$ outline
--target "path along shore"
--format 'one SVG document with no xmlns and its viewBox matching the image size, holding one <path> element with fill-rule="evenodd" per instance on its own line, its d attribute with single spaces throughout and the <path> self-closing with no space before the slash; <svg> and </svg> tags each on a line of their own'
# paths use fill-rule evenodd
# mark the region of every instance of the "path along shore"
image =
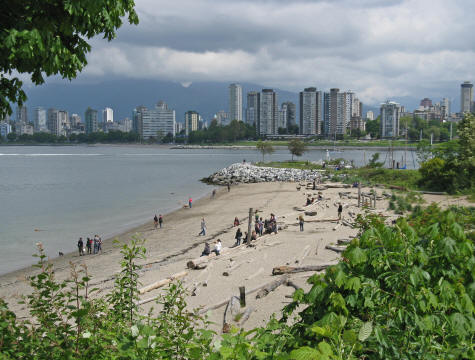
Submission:
<svg viewBox="0 0 475 360">
<path fill-rule="evenodd" d="M 145 266 L 140 275 L 141 284 L 145 286 L 186 270 L 188 274 L 180 279 L 190 291 L 196 288 L 195 295 L 187 298 L 190 308 L 206 308 L 229 300 L 232 295 L 239 295 L 239 286 L 245 286 L 247 292 L 278 278 L 272 275 L 272 268 L 279 266 L 297 266 L 316 265 L 339 261 L 339 253 L 326 249 L 326 245 L 337 244 L 339 239 L 348 239 L 357 234 L 357 230 L 349 226 L 328 221 L 315 222 L 314 220 L 337 219 L 337 205 L 340 200 L 344 206 L 343 218 L 350 223 L 361 210 L 352 198 L 358 190 L 331 188 L 321 191 L 324 199 L 319 203 L 304 207 L 307 195 L 316 196 L 317 191 L 307 190 L 303 187 L 298 191 L 296 182 L 275 182 L 271 183 L 245 184 L 232 186 L 229 193 L 225 187 L 219 189 L 213 199 L 209 196 L 194 203 L 192 209 L 184 208 L 164 216 L 164 228 L 155 230 L 152 221 L 116 237 L 121 241 L 127 241 L 136 233 L 146 239 L 147 259 L 139 261 Z M 247 231 L 247 217 L 251 207 L 259 210 L 260 217 L 267 218 L 274 212 L 282 229 L 276 234 L 260 236 L 253 247 L 242 246 L 238 249 L 208 260 L 206 268 L 199 270 L 187 269 L 187 262 L 200 256 L 205 240 L 211 243 L 220 237 L 225 248 L 234 245 L 234 236 L 237 228 L 232 226 L 235 216 L 242 220 L 241 231 Z M 69 261 L 78 264 L 85 263 L 92 278 L 91 284 L 100 289 L 96 296 L 105 295 L 113 285 L 114 275 L 120 271 L 120 254 L 109 239 L 103 243 L 104 254 L 79 257 L 76 252 L 53 260 L 57 279 L 68 278 L 70 271 Z M 256 299 L 256 293 L 247 295 L 247 306 L 255 308 L 244 327 L 249 328 L 264 324 L 272 314 L 277 312 L 291 300 L 287 297 L 293 293 L 295 288 L 283 285 L 263 298 Z M 22 319 L 29 316 L 24 305 L 17 304 L 21 296 L 31 292 L 27 279 L 36 269 L 31 267 L 0 276 L 0 296 L 8 302 L 10 308 Z M 225 305 L 207 313 L 216 331 L 221 331 Z M 426 195 L 427 202 L 437 201 L 443 205 L 454 204 L 467 205 L 463 200 L 444 196 Z M 302 272 L 291 275 L 292 282 L 308 291 L 309 287 L 305 280 L 315 272 Z M 388 222 L 395 217 L 386 211 L 388 205 L 386 200 L 379 200 L 374 211 L 388 215 Z M 306 221 L 303 233 L 298 230 L 297 217 L 305 212 L 300 210 L 316 212 L 313 216 L 304 215 Z M 166 286 L 140 295 L 142 300 L 153 298 L 164 291 Z M 198 237 L 201 217 L 206 219 L 207 235 Z M 158 308 L 154 301 L 141 305 L 141 309 L 145 314 L 151 306 Z M 351 192 L 350 197 L 339 198 L 342 191 Z M 377 189 L 378 196 L 382 194 L 383 189 Z"/>
</svg>

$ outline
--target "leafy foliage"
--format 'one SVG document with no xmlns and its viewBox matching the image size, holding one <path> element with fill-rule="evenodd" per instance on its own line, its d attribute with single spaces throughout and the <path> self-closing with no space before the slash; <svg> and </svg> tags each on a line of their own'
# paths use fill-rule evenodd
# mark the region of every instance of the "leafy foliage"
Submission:
<svg viewBox="0 0 475 360">
<path fill-rule="evenodd" d="M 271 154 L 275 151 L 274 148 L 271 143 L 264 141 L 258 141 L 256 148 L 262 154 L 263 160 L 264 162 L 264 158 L 265 154 Z"/>
<path fill-rule="evenodd" d="M 421 178 L 419 182 L 420 186 L 433 190 L 440 191 L 446 191 L 450 193 L 475 188 L 475 116 L 471 114 L 466 114 L 463 120 L 458 127 L 459 141 L 449 142 L 429 152 L 435 157 L 431 158 L 426 154 L 430 151 L 425 149 L 423 158 L 426 161 L 422 163 L 420 168 Z"/>
<path fill-rule="evenodd" d="M 294 139 L 289 142 L 288 147 L 289 150 L 292 155 L 292 162 L 294 156 L 302 156 L 306 149 L 306 143 L 299 139 Z"/>
<path fill-rule="evenodd" d="M 238 140 L 247 139 L 251 138 L 252 139 L 256 137 L 255 127 L 241 121 L 234 120 L 228 125 L 223 126 L 218 124 L 216 120 L 213 120 L 208 128 L 191 132 L 188 137 L 187 142 L 192 144 L 211 143 L 220 143 L 235 142 Z"/>
<path fill-rule="evenodd" d="M 71 80 L 87 65 L 86 54 L 90 51 L 91 47 L 87 40 L 102 33 L 105 40 L 111 41 L 116 35 L 116 31 L 122 24 L 124 17 L 131 24 L 138 24 L 138 18 L 134 8 L 134 0 L 61 1 L 57 0 L 39 1 L 34 2 L 17 0 L 12 0 L 2 8 L 0 26 L 0 118 L 7 113 L 12 113 L 10 102 L 21 104 L 26 100 L 26 95 L 22 88 L 23 84 L 18 77 L 11 75 L 14 72 L 31 74 L 31 81 L 36 85 L 44 83 L 44 75 L 49 76 L 57 74 Z"/>
</svg>

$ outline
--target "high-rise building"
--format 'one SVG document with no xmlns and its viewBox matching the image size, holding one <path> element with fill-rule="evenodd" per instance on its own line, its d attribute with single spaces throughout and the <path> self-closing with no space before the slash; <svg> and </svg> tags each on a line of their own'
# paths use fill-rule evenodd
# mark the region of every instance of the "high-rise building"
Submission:
<svg viewBox="0 0 475 360">
<path fill-rule="evenodd" d="M 473 85 L 470 81 L 465 81 L 461 86 L 461 103 L 460 112 L 463 113 L 467 113 L 471 112 L 472 103 L 473 99 Z"/>
<path fill-rule="evenodd" d="M 282 108 L 285 106 L 287 110 L 287 117 L 286 124 L 287 128 L 291 126 L 297 125 L 296 124 L 296 105 L 292 102 L 288 101 L 281 104 Z"/>
<path fill-rule="evenodd" d="M 395 138 L 399 136 L 399 123 L 401 110 L 401 106 L 395 102 L 388 101 L 385 103 L 381 104 L 380 114 L 381 114 L 380 134 L 381 138 Z"/>
<path fill-rule="evenodd" d="M 246 122 L 250 125 L 254 125 L 258 123 L 258 120 L 260 112 L 260 93 L 255 91 L 252 91 L 247 93 L 247 99 L 246 118 Z"/>
<path fill-rule="evenodd" d="M 185 113 L 185 133 L 187 137 L 190 133 L 190 132 L 198 130 L 198 128 L 200 117 L 199 113 L 195 111 L 191 110 L 190 110 Z"/>
<path fill-rule="evenodd" d="M 64 136 L 68 135 L 71 129 L 68 112 L 64 110 L 60 110 L 59 109 L 58 114 L 60 124 L 59 135 L 57 136 Z"/>
<path fill-rule="evenodd" d="M 347 129 L 351 128 L 350 127 L 350 123 L 353 110 L 352 111 L 353 101 L 354 97 L 355 99 L 355 94 L 351 91 L 350 90 L 339 94 L 341 99 L 342 123 L 342 128 L 340 132 L 337 128 L 337 134 L 345 134 Z"/>
<path fill-rule="evenodd" d="M 133 128 L 133 120 L 127 117 L 125 118 L 119 122 L 119 125 L 118 130 L 124 132 L 131 132 Z"/>
<path fill-rule="evenodd" d="M 330 93 L 328 92 L 324 92 L 323 97 L 323 132 L 326 137 L 330 137 Z"/>
<path fill-rule="evenodd" d="M 60 136 L 62 127 L 61 124 L 61 120 L 59 115 L 59 111 L 58 109 L 50 108 L 47 112 L 47 127 L 50 133 L 56 136 Z"/>
<path fill-rule="evenodd" d="M 279 114 L 277 98 L 277 94 L 271 89 L 263 89 L 260 95 L 260 110 L 257 127 L 259 135 L 273 135 L 277 134 L 278 128 L 278 118 Z"/>
<path fill-rule="evenodd" d="M 6 138 L 8 134 L 12 132 L 12 128 L 10 124 L 6 121 L 0 121 L 0 137 L 5 138 Z"/>
<path fill-rule="evenodd" d="M 277 127 L 277 131 L 279 134 L 279 129 L 287 129 L 287 106 L 284 104 L 282 104 L 280 110 L 279 110 Z"/>
<path fill-rule="evenodd" d="M 168 105 L 164 101 L 159 101 L 155 107 L 156 108 L 150 110 L 143 106 L 138 107 L 136 108 L 137 114 L 137 120 L 139 123 L 137 127 L 140 131 L 138 133 L 142 139 L 147 140 L 151 138 L 156 138 L 160 136 L 165 136 L 170 134 L 174 137 L 175 136 L 176 126 L 175 111 L 168 108 Z"/>
<path fill-rule="evenodd" d="M 39 132 L 46 131 L 47 129 L 47 120 L 46 111 L 45 109 L 41 107 L 37 107 L 34 111 L 34 125 L 35 131 Z"/>
<path fill-rule="evenodd" d="M 421 107 L 425 108 L 429 108 L 433 106 L 432 101 L 432 100 L 428 98 L 425 98 L 421 100 L 420 105 Z"/>
<path fill-rule="evenodd" d="M 224 126 L 229 124 L 230 122 L 229 118 L 229 114 L 223 110 L 220 111 L 219 110 L 215 117 L 217 121 L 217 124 L 220 125 Z"/>
<path fill-rule="evenodd" d="M 81 123 L 81 117 L 77 114 L 71 114 L 70 117 L 70 124 L 71 128 L 78 129 L 80 127 Z"/>
<path fill-rule="evenodd" d="M 300 117 L 299 128 L 300 134 L 307 135 L 317 135 L 321 134 L 322 126 L 322 92 L 318 91 L 313 87 L 311 88 L 307 88 L 302 92 L 300 92 Z"/>
<path fill-rule="evenodd" d="M 102 114 L 102 123 L 107 124 L 105 123 L 110 123 L 114 121 L 113 118 L 113 109 L 107 107 L 103 109 Z"/>
<path fill-rule="evenodd" d="M 338 88 L 331 88 L 329 95 L 329 105 L 328 103 L 329 111 L 329 125 L 328 136 L 331 138 L 336 137 L 337 134 L 341 134 L 343 129 L 345 128 L 343 121 L 342 105 L 341 103 L 342 99 Z"/>
<path fill-rule="evenodd" d="M 28 123 L 27 107 L 25 106 L 20 106 L 22 107 L 17 107 L 16 112 L 16 122 L 19 123 L 24 123 L 24 124 Z"/>
<path fill-rule="evenodd" d="M 85 121 L 86 127 L 85 125 L 86 134 L 90 134 L 98 131 L 98 111 L 88 107 L 88 108 L 85 113 Z"/>
<path fill-rule="evenodd" d="M 370 110 L 368 111 L 367 111 L 366 115 L 366 119 L 369 120 L 373 121 L 374 119 L 374 112 Z"/>
<path fill-rule="evenodd" d="M 132 117 L 133 131 L 137 133 L 137 134 L 141 134 L 142 132 L 142 119 L 141 117 L 143 112 L 147 110 L 146 106 L 140 105 L 133 110 Z"/>
<path fill-rule="evenodd" d="M 236 120 L 241 121 L 243 120 L 242 111 L 242 89 L 241 85 L 237 84 L 231 84 L 229 87 L 229 111 L 230 121 Z"/>
<path fill-rule="evenodd" d="M 447 98 L 443 98 L 441 102 L 441 106 L 443 114 L 443 119 L 446 120 L 450 117 L 451 113 L 451 101 Z"/>
</svg>

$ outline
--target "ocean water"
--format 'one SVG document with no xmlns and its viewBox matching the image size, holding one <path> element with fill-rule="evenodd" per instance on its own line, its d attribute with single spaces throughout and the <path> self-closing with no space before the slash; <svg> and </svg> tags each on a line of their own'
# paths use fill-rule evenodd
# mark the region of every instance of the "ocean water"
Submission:
<svg viewBox="0 0 475 360">
<path fill-rule="evenodd" d="M 210 193 L 213 188 L 198 181 L 217 170 L 236 162 L 261 160 L 261 155 L 254 150 L 208 149 L 179 150 L 162 147 L 138 146 L 1 146 L 0 151 L 0 274 L 27 266 L 35 262 L 31 255 L 36 251 L 35 244 L 40 241 L 44 244 L 47 254 L 52 257 L 57 256 L 58 251 L 67 252 L 75 250 L 78 238 L 99 234 L 105 238 L 151 220 L 155 213 L 167 213 L 182 206 L 190 196 L 196 199 Z M 368 160 L 376 150 L 346 150 L 341 153 L 330 153 L 330 157 L 354 160 L 356 165 L 361 165 L 364 159 Z M 318 160 L 326 158 L 326 150 L 312 150 L 304 154 L 303 160 Z M 290 156 L 287 150 L 279 150 L 270 156 L 266 156 L 266 160 L 288 160 Z M 410 169 L 416 164 L 410 151 L 407 159 Z M 402 152 L 395 152 L 395 159 L 402 159 Z"/>
</svg>

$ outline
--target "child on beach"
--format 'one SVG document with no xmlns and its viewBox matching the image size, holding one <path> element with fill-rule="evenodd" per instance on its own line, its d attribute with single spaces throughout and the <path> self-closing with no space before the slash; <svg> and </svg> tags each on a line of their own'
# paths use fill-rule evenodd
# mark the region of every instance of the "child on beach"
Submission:
<svg viewBox="0 0 475 360">
<path fill-rule="evenodd" d="M 163 217 L 160 213 L 159 217 L 158 221 L 159 220 L 160 229 L 161 227 L 162 229 L 163 223 Z"/>
<path fill-rule="evenodd" d="M 238 217 L 235 217 L 234 222 L 234 226 L 239 226 L 240 224 Z"/>
<path fill-rule="evenodd" d="M 189 203 L 189 207 L 191 210 L 192 206 L 192 198 L 190 196 L 188 203 Z"/>
<path fill-rule="evenodd" d="M 158 227 L 158 218 L 156 214 L 155 213 L 154 220 L 154 228 L 157 229 Z"/>
</svg>

